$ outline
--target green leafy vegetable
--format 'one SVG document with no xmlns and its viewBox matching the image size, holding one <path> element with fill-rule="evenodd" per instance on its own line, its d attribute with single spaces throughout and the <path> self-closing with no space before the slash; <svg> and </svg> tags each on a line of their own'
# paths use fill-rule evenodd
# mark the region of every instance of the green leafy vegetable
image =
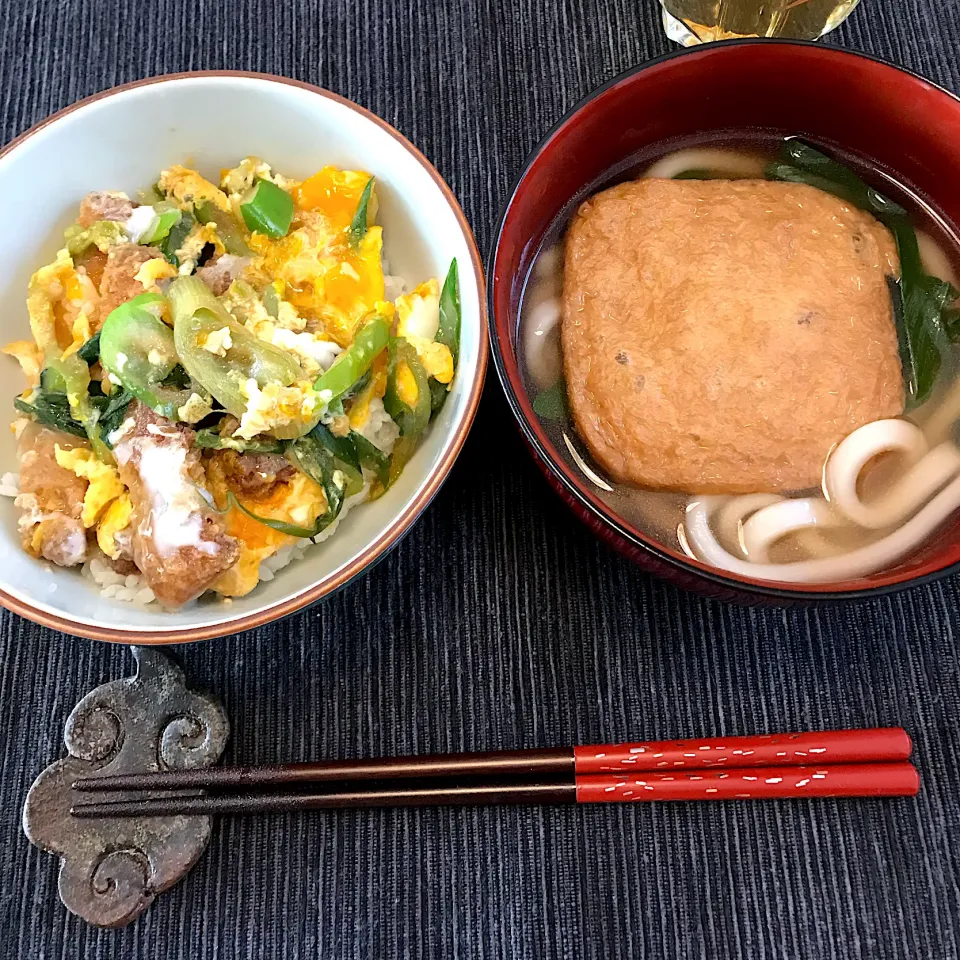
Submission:
<svg viewBox="0 0 960 960">
<path fill-rule="evenodd" d="M 289 230 L 292 220 L 294 207 L 292 197 L 280 187 L 270 181 L 260 179 L 256 184 L 249 198 L 240 204 L 240 212 L 248 229 L 252 232 L 258 232 L 273 238 L 284 237 Z"/>
<path fill-rule="evenodd" d="M 944 309 L 941 314 L 941 321 L 946 334 L 952 343 L 956 343 L 960 342 L 960 307 L 950 306 Z"/>
<path fill-rule="evenodd" d="M 180 263 L 177 253 L 183 246 L 197 222 L 193 214 L 187 211 L 182 211 L 180 218 L 158 245 L 161 252 L 168 261 L 179 268 Z"/>
<path fill-rule="evenodd" d="M 97 332 L 82 345 L 77 352 L 78 356 L 85 361 L 88 365 L 97 362 L 100 356 L 100 332 Z"/>
<path fill-rule="evenodd" d="M 390 324 L 384 317 L 374 316 L 359 330 L 352 343 L 340 354 L 329 368 L 316 380 L 314 387 L 319 393 L 330 392 L 328 403 L 346 394 L 362 376 L 368 372 L 374 361 L 388 343 Z"/>
<path fill-rule="evenodd" d="M 17 396 L 14 402 L 15 408 L 21 412 L 33 417 L 37 422 L 80 438 L 86 438 L 87 434 L 82 424 L 73 418 L 66 395 L 62 393 L 48 393 L 42 390 L 34 390 L 29 401 Z"/>
<path fill-rule="evenodd" d="M 250 256 L 252 252 L 247 244 L 246 239 L 238 223 L 230 213 L 222 210 L 210 201 L 204 201 L 196 204 L 194 210 L 197 221 L 205 224 L 212 223 L 227 253 L 239 256 Z"/>
<path fill-rule="evenodd" d="M 388 456 L 362 434 L 355 431 L 351 433 L 361 466 L 373 472 L 382 486 L 387 487 L 390 481 L 390 464 Z"/>
<path fill-rule="evenodd" d="M 190 376 L 182 365 L 178 363 L 171 371 L 168 375 L 161 380 L 161 385 L 167 387 L 185 388 L 193 386 Z"/>
<path fill-rule="evenodd" d="M 449 391 L 446 384 L 443 384 L 436 380 L 431 378 L 429 382 L 430 395 L 431 399 L 431 413 L 435 414 L 441 409 L 445 402 Z"/>
<path fill-rule="evenodd" d="M 561 377 L 554 385 L 538 394 L 533 403 L 534 412 L 543 419 L 556 420 L 562 420 L 568 418 L 569 414 L 565 384 Z"/>
<path fill-rule="evenodd" d="M 293 440 L 287 447 L 288 455 L 299 468 L 323 488 L 327 502 L 327 511 L 317 519 L 314 528 L 302 528 L 308 532 L 291 535 L 314 537 L 332 523 L 340 513 L 346 493 L 347 477 L 337 466 L 334 457 L 313 434 Z"/>
<path fill-rule="evenodd" d="M 870 187 L 848 168 L 800 140 L 792 138 L 783 143 L 780 161 L 769 165 L 765 172 L 766 178 L 806 184 L 832 194 L 874 215 L 891 231 L 897 243 L 901 272 L 900 280 L 890 285 L 904 377 L 910 406 L 919 406 L 929 397 L 949 349 L 949 342 L 944 315 L 948 303 L 956 294 L 951 285 L 927 274 L 923 268 L 915 231 L 904 208 Z"/>
<path fill-rule="evenodd" d="M 123 389 L 119 389 L 108 397 L 91 398 L 100 402 L 101 408 L 98 423 L 99 430 L 106 445 L 113 448 L 108 436 L 119 427 L 126 418 L 129 406 L 134 398 L 133 394 Z"/>
<path fill-rule="evenodd" d="M 328 427 L 322 423 L 318 423 L 309 435 L 316 440 L 333 456 L 335 467 L 344 473 L 346 480 L 345 494 L 350 497 L 361 491 L 364 483 L 361 468 L 360 460 L 353 433 L 349 433 L 342 437 L 335 436 Z"/>
<path fill-rule="evenodd" d="M 348 242 L 352 248 L 357 249 L 366 234 L 368 227 L 368 213 L 369 201 L 373 190 L 375 178 L 371 177 L 366 184 L 360 196 L 357 209 L 348 229 Z"/>
<path fill-rule="evenodd" d="M 701 180 L 724 179 L 731 179 L 729 175 L 725 175 L 705 168 L 694 168 L 681 172 L 675 175 L 672 179 L 677 180 Z"/>
</svg>

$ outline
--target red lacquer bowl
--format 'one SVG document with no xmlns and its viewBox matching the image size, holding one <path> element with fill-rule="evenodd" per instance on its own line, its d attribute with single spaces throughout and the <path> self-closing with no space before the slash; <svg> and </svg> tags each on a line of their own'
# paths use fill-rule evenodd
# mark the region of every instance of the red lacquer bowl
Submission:
<svg viewBox="0 0 960 960">
<path fill-rule="evenodd" d="M 716 570 L 657 543 L 608 508 L 553 444 L 534 413 L 517 362 L 517 324 L 521 294 L 533 260 L 549 228 L 579 192 L 619 164 L 666 141 L 731 130 L 762 129 L 781 135 L 799 134 L 869 160 L 920 195 L 956 233 L 960 220 L 960 100 L 928 81 L 880 60 L 817 44 L 758 40 L 712 44 L 666 56 L 620 75 L 575 106 L 537 147 L 522 173 L 505 208 L 494 243 L 488 281 L 489 317 L 496 367 L 511 406 L 538 462 L 555 490 L 596 533 L 641 566 L 685 586 L 729 600 L 782 603 L 870 596 L 924 582 L 948 573 L 960 566 L 960 519 L 955 518 L 926 545 L 893 568 L 873 575 L 840 583 L 783 586 Z"/>
</svg>

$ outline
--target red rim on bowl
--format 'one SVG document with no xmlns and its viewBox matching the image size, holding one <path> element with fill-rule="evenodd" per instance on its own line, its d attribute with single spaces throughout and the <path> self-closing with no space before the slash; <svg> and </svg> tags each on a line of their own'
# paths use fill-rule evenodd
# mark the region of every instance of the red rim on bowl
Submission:
<svg viewBox="0 0 960 960">
<path fill-rule="evenodd" d="M 610 510 L 556 448 L 534 412 L 523 382 L 517 351 L 517 321 L 524 284 L 543 239 L 579 193 L 631 157 L 660 144 L 753 128 L 777 135 L 799 134 L 865 159 L 922 197 L 956 237 L 960 223 L 960 194 L 949 187 L 960 169 L 960 99 L 923 78 L 879 59 L 820 44 L 761 39 L 717 43 L 671 53 L 620 74 L 572 107 L 536 147 L 518 178 L 500 217 L 489 259 L 488 310 L 494 362 L 509 403 L 526 440 L 550 484 L 595 533 L 643 567 L 687 587 L 726 599 L 785 603 L 870 597 L 932 580 L 960 568 L 960 518 L 955 518 L 924 546 L 892 568 L 855 580 L 824 584 L 780 584 L 723 572 L 660 544 Z"/>
<path fill-rule="evenodd" d="M 404 537 L 439 490 L 458 456 L 474 419 L 482 392 L 488 357 L 487 339 L 481 336 L 478 361 L 464 415 L 445 454 L 420 493 L 391 524 L 342 569 L 298 594 L 236 619 L 189 627 L 145 631 L 104 627 L 77 622 L 38 608 L 0 589 L 0 605 L 35 622 L 73 635 L 106 641 L 141 645 L 190 642 L 233 634 L 257 627 L 295 612 L 343 587 L 378 561 Z M 457 220 L 470 255 L 469 272 L 464 268 L 461 284 L 469 280 L 477 285 L 481 327 L 485 323 L 486 301 L 483 295 L 484 277 L 481 259 L 471 230 L 455 196 L 435 168 L 415 146 L 385 121 L 359 105 L 317 86 L 275 75 L 242 71 L 213 70 L 167 74 L 119 85 L 76 102 L 46 118 L 20 135 L 0 150 L 1 158 L 51 124 L 87 105 L 133 89 L 184 79 L 224 78 L 246 78 L 299 88 L 348 108 L 380 128 L 400 144 L 426 172 L 441 192 Z"/>
</svg>

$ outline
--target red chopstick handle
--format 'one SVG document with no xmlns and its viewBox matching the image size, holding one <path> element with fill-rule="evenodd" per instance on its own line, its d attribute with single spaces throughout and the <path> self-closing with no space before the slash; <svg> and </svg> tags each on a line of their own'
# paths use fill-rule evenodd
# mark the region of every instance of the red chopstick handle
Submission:
<svg viewBox="0 0 960 960">
<path fill-rule="evenodd" d="M 620 744 L 574 747 L 575 774 L 627 773 L 673 769 L 699 769 L 720 767 L 771 766 L 905 761 L 912 755 L 912 741 L 903 728 L 877 728 L 871 729 L 830 731 Z"/>
<path fill-rule="evenodd" d="M 665 800 L 703 800 L 792 798 L 840 796 L 872 797 L 877 796 L 913 796 L 919 791 L 919 777 L 912 764 L 902 762 L 827 766 L 796 766 L 780 768 L 750 768 L 669 773 L 648 773 L 637 776 L 589 775 L 576 777 L 576 798 L 578 803 L 623 802 Z"/>
</svg>

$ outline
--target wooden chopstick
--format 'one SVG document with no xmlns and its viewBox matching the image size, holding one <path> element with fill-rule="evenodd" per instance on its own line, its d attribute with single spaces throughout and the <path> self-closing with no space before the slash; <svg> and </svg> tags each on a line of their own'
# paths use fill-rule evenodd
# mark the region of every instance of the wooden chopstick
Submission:
<svg viewBox="0 0 960 960">
<path fill-rule="evenodd" d="M 683 800 L 768 799 L 779 798 L 912 796 L 919 790 L 919 778 L 913 766 L 905 761 L 855 764 L 739 768 L 714 770 L 571 776 L 568 783 L 547 782 L 524 784 L 485 783 L 464 785 L 412 786 L 395 785 L 378 789 L 323 793 L 291 793 L 178 796 L 77 804 L 70 809 L 77 818 L 114 818 L 225 814 L 255 814 L 338 808 L 502 804 L 555 804 Z"/>
<path fill-rule="evenodd" d="M 483 777 L 535 777 L 721 768 L 763 767 L 905 761 L 911 756 L 912 742 L 902 727 L 630 743 L 543 749 L 298 763 L 253 767 L 230 767 L 79 778 L 72 787 L 80 792 L 180 789 L 218 790 L 351 781 Z"/>
</svg>

